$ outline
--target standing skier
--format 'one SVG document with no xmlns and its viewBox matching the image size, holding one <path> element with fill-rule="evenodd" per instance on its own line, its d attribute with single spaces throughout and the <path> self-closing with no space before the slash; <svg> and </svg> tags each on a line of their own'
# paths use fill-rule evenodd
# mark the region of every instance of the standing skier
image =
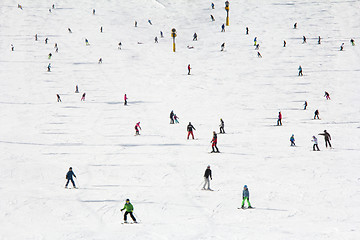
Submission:
<svg viewBox="0 0 360 240">
<path fill-rule="evenodd" d="M 325 96 L 327 100 L 331 100 L 330 97 L 329 93 L 326 91 L 325 92 L 324 98 Z"/>
<path fill-rule="evenodd" d="M 121 49 L 122 43 L 120 42 L 119 41 L 118 48 L 120 51 Z"/>
<path fill-rule="evenodd" d="M 69 170 L 66 175 L 67 182 L 65 186 L 66 189 L 69 183 L 69 181 L 71 181 L 74 188 L 77 188 L 73 179 L 73 175 L 76 179 L 76 175 L 73 173 L 72 168 L 71 166 L 69 169 Z"/>
<path fill-rule="evenodd" d="M 295 140 L 294 135 L 293 133 L 290 139 L 291 145 L 291 146 L 295 146 Z"/>
<path fill-rule="evenodd" d="M 225 43 L 222 43 L 221 46 L 221 51 L 224 51 L 225 45 Z"/>
<path fill-rule="evenodd" d="M 77 84 L 76 86 L 75 93 L 79 93 L 78 86 Z"/>
<path fill-rule="evenodd" d="M 193 41 L 197 41 L 198 40 L 197 37 L 197 33 L 195 32 L 193 36 Z"/>
<path fill-rule="evenodd" d="M 278 115 L 277 126 L 281 125 L 280 126 L 283 124 L 282 123 L 282 115 L 280 111 Z"/>
<path fill-rule="evenodd" d="M 287 41 L 283 40 L 283 47 L 286 47 L 286 42 Z"/>
<path fill-rule="evenodd" d="M 103 33 L 103 27 L 101 25 L 100 32 Z"/>
<path fill-rule="evenodd" d="M 219 151 L 217 147 L 217 135 L 215 131 L 213 131 L 213 137 L 211 141 L 212 145 L 212 152 L 210 153 L 219 153 Z M 215 150 L 216 148 L 216 152 Z"/>
<path fill-rule="evenodd" d="M 179 123 L 178 119 L 179 119 L 177 115 L 175 113 L 174 116 L 175 123 Z"/>
<path fill-rule="evenodd" d="M 299 70 L 298 75 L 299 76 L 303 76 L 302 68 L 301 65 L 299 65 L 298 70 Z"/>
<path fill-rule="evenodd" d="M 225 133 L 224 128 L 224 120 L 223 122 L 222 117 L 220 120 L 221 124 L 219 125 L 220 129 L 220 134 L 224 133 L 223 134 Z"/>
<path fill-rule="evenodd" d="M 35 34 L 35 41 L 38 41 L 38 36 L 39 35 Z"/>
<path fill-rule="evenodd" d="M 328 145 L 329 143 L 329 147 L 332 148 L 331 143 L 330 144 L 331 137 L 329 133 L 328 134 L 327 130 L 324 130 L 324 133 L 317 134 L 319 135 L 323 135 L 325 139 L 325 144 L 327 149 Z"/>
<path fill-rule="evenodd" d="M 319 35 L 318 40 L 318 44 L 321 44 L 321 37 Z"/>
<path fill-rule="evenodd" d="M 246 27 L 246 35 L 250 34 L 249 33 L 249 29 L 250 28 Z"/>
<path fill-rule="evenodd" d="M 57 102 L 62 102 L 59 94 L 55 94 L 57 95 Z"/>
<path fill-rule="evenodd" d="M 140 123 L 139 121 L 137 124 L 136 122 L 135 129 L 136 131 L 135 135 L 140 135 L 139 130 L 141 130 Z"/>
<path fill-rule="evenodd" d="M 351 39 L 350 41 L 353 47 L 354 45 L 355 47 L 355 43 L 354 39 Z"/>
<path fill-rule="evenodd" d="M 95 15 L 95 9 L 93 9 L 93 15 Z"/>
<path fill-rule="evenodd" d="M 305 111 L 308 105 L 307 101 L 305 101 L 304 105 L 304 109 Z"/>
<path fill-rule="evenodd" d="M 124 94 L 124 104 L 126 107 L 127 103 L 127 99 L 128 99 L 126 94 Z"/>
<path fill-rule="evenodd" d="M 257 44 L 257 37 L 255 37 L 254 40 L 254 46 L 258 45 Z"/>
<path fill-rule="evenodd" d="M 225 32 L 225 24 L 222 24 L 221 28 L 221 32 Z"/>
<path fill-rule="evenodd" d="M 163 38 L 164 36 L 163 37 L 163 33 L 164 32 L 160 31 L 160 37 Z"/>
<path fill-rule="evenodd" d="M 314 119 L 317 119 L 315 118 L 319 119 L 319 113 L 318 108 L 314 113 Z"/>
<path fill-rule="evenodd" d="M 303 44 L 306 43 L 307 43 L 306 38 L 307 37 L 303 36 Z"/>
<path fill-rule="evenodd" d="M 72 31 L 69 27 L 68 29 L 68 32 L 71 33 L 72 33 Z"/>
<path fill-rule="evenodd" d="M 85 101 L 85 99 L 86 93 L 83 93 L 81 100 L 81 101 Z"/>
<path fill-rule="evenodd" d="M 262 58 L 262 56 L 258 50 L 257 55 L 259 58 Z"/>
<path fill-rule="evenodd" d="M 191 123 L 190 121 L 187 127 L 188 134 L 187 137 L 188 140 L 190 135 L 192 136 L 192 139 L 194 139 L 193 130 L 196 130 Z"/>
<path fill-rule="evenodd" d="M 148 22 L 151 26 L 152 24 L 152 23 L 150 19 L 149 18 Z"/>
<path fill-rule="evenodd" d="M 248 208 L 252 208 L 249 200 L 249 191 L 247 185 L 244 185 L 243 195 L 243 199 L 241 208 L 244 209 L 245 200 L 247 200 L 248 206 Z"/>
<path fill-rule="evenodd" d="M 204 174 L 204 184 L 202 189 L 205 190 L 206 190 L 206 184 L 207 186 L 207 190 L 211 190 L 210 187 L 210 178 L 212 181 L 212 172 L 210 168 L 210 165 L 208 165 L 206 170 Z"/>
<path fill-rule="evenodd" d="M 188 66 L 188 75 L 190 75 L 190 70 L 192 69 L 189 63 Z"/>
<path fill-rule="evenodd" d="M 170 124 L 174 124 L 174 114 L 173 109 L 170 114 Z"/>
<path fill-rule="evenodd" d="M 297 21 L 294 25 L 294 29 L 298 28 L 297 27 Z"/>
<path fill-rule="evenodd" d="M 128 223 L 127 220 L 127 215 L 130 214 L 130 216 L 134 222 L 134 223 L 138 223 L 137 222 L 133 214 L 133 212 L 134 208 L 132 204 L 131 204 L 129 199 L 126 199 L 126 202 L 124 206 L 121 210 L 121 211 L 126 210 L 124 216 L 124 223 Z"/>
<path fill-rule="evenodd" d="M 213 10 L 214 8 L 214 3 L 211 3 L 211 6 Z"/>
<path fill-rule="evenodd" d="M 89 46 L 90 45 L 88 39 L 85 39 L 86 46 Z"/>
<path fill-rule="evenodd" d="M 45 38 L 45 44 L 49 43 L 48 42 L 48 38 Z"/>
<path fill-rule="evenodd" d="M 49 63 L 47 67 L 47 71 L 50 72 L 51 70 L 51 63 Z"/>
<path fill-rule="evenodd" d="M 101 57 L 98 61 L 98 64 L 101 64 L 102 63 L 102 59 Z"/>
<path fill-rule="evenodd" d="M 342 43 L 340 47 L 340 51 L 343 51 L 344 47 L 344 43 Z"/>
<path fill-rule="evenodd" d="M 52 55 L 52 53 L 49 53 L 48 55 L 48 59 L 51 59 Z"/>
<path fill-rule="evenodd" d="M 317 151 L 320 151 L 318 145 L 318 141 L 316 137 L 314 135 L 312 141 L 313 142 L 314 142 L 313 146 L 313 150 L 314 152 L 316 147 Z"/>
<path fill-rule="evenodd" d="M 210 15 L 212 21 L 215 21 L 215 17 L 214 19 L 213 15 Z"/>
<path fill-rule="evenodd" d="M 157 35 L 154 40 L 155 43 L 158 43 L 158 40 Z"/>
</svg>

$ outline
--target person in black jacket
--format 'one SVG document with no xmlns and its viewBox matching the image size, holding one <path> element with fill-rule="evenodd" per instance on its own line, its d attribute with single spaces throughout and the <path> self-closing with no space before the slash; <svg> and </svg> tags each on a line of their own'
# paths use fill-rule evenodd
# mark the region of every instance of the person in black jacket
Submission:
<svg viewBox="0 0 360 240">
<path fill-rule="evenodd" d="M 220 120 L 221 124 L 219 125 L 220 129 L 220 134 L 225 133 L 224 128 L 224 120 L 223 122 L 222 117 Z"/>
<path fill-rule="evenodd" d="M 173 109 L 170 114 L 170 124 L 174 124 L 174 114 Z"/>
<path fill-rule="evenodd" d="M 194 139 L 193 130 L 196 130 L 191 123 L 190 121 L 187 127 L 188 134 L 187 139 L 189 139 L 189 136 L 192 135 L 192 139 Z"/>
<path fill-rule="evenodd" d="M 325 144 L 327 149 L 328 145 L 328 143 L 330 148 L 332 147 L 330 142 L 331 138 L 330 134 L 326 131 L 328 130 L 324 130 L 324 133 L 320 133 L 319 135 L 323 135 L 325 139 Z"/>
<path fill-rule="evenodd" d="M 76 175 L 73 173 L 72 168 L 71 166 L 69 169 L 69 170 L 66 175 L 67 182 L 65 186 L 66 189 L 69 183 L 69 181 L 71 181 L 74 188 L 76 188 L 75 182 L 74 181 L 72 177 L 74 176 L 76 179 Z"/>
<path fill-rule="evenodd" d="M 314 113 L 314 119 L 317 119 L 315 118 L 319 119 L 319 112 L 317 109 Z"/>
<path fill-rule="evenodd" d="M 219 149 L 217 147 L 217 135 L 215 131 L 213 131 L 213 137 L 211 141 L 212 145 L 212 152 L 210 153 L 219 153 Z M 216 148 L 216 152 L 215 150 Z"/>
<path fill-rule="evenodd" d="M 212 172 L 210 168 L 210 165 L 208 165 L 206 170 L 204 174 L 204 178 L 205 184 L 204 182 L 203 190 L 205 190 L 206 188 L 206 184 L 208 187 L 207 186 L 207 190 L 211 190 L 210 187 L 210 178 L 212 181 Z"/>
</svg>

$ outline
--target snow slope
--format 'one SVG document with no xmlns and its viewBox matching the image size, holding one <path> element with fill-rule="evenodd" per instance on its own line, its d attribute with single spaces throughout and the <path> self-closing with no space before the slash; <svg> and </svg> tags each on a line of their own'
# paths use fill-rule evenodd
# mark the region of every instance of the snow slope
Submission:
<svg viewBox="0 0 360 240">
<path fill-rule="evenodd" d="M 211 1 L 164 0 L 94 1 L 22 1 L 23 10 L 17 8 L 18 1 L 4 0 L 0 4 L 0 90 L 0 150 L 2 154 L 0 172 L 0 239 L 277 239 L 359 239 L 360 191 L 359 161 L 360 139 L 359 76 L 359 45 L 352 47 L 349 41 L 351 37 L 359 44 L 360 19 L 358 12 L 360 2 L 335 0 L 301 1 L 263 0 L 230 2 L 230 25 L 224 34 L 220 32 L 225 17 L 224 2 L 215 0 L 215 10 L 210 7 Z M 121 209 L 126 198 L 130 198 L 140 225 L 122 225 Z M 219 118 L 224 118 L 226 135 L 218 135 L 218 144 L 221 154 L 209 154 L 212 131 L 218 130 Z M 331 134 L 334 149 L 325 149 L 323 137 L 318 135 L 320 152 L 313 152 L 311 138 L 326 129 Z M 243 184 L 248 184 L 254 210 L 239 210 Z M 212 192 L 200 190 L 205 169 L 209 163 L 213 171 Z M 71 165 L 74 170 L 79 190 L 64 189 L 65 175 Z M 186 140 L 186 125 L 190 121 L 194 124 L 196 140 Z M 170 30 L 175 27 L 177 31 L 177 52 L 173 54 Z M 180 118 L 180 124 L 169 125 L 169 114 L 172 109 Z M 262 58 L 258 58 L 252 42 L 257 35 Z M 141 136 L 134 136 L 134 126 L 140 120 L 142 129 Z M 283 113 L 283 126 L 275 127 L 278 111 Z M 295 134 L 297 147 L 290 147 L 290 134 Z M 315 109 L 320 111 L 321 120 L 312 120 Z M 304 77 L 297 77 L 298 65 L 303 67 Z M 129 98 L 129 106 L 122 105 L 125 92 Z M 194 31 L 198 34 L 198 42 L 191 41 Z M 330 92 L 330 102 L 323 97 L 325 91 Z M 192 75 L 187 75 L 187 64 L 192 66 Z M 80 102 L 82 92 L 86 92 L 86 102 Z M 49 61 L 52 65 L 52 72 L 45 72 Z M 302 110 L 305 99 L 309 104 L 307 111 Z M 323 38 L 321 46 L 316 43 L 319 34 Z M 307 36 L 308 44 L 302 44 L 302 35 Z M 345 51 L 339 52 L 341 42 L 345 43 Z M 226 45 L 224 53 L 219 50 L 223 41 Z M 59 45 L 59 53 L 54 52 L 54 43 Z M 60 94 L 62 103 L 56 102 L 56 94 Z M 250 28 L 250 35 L 245 35 L 245 26 Z M 120 40 L 123 47 L 121 51 L 116 48 Z M 81 93 L 73 93 L 77 84 Z M 50 52 L 54 55 L 50 61 L 47 56 Z M 160 38 L 159 30 L 164 32 L 164 38 Z M 91 45 L 85 47 L 85 37 Z M 287 40 L 287 47 L 283 48 L 283 40 Z M 11 51 L 10 44 L 14 44 L 15 52 Z M 54 2 L 55 10 L 48 12 Z M 211 23 L 210 14 L 217 20 Z M 292 29 L 296 21 L 299 29 Z M 153 43 L 156 35 L 160 43 Z M 96 63 L 101 56 L 103 64 Z M 36 33 L 40 41 L 33 40 Z M 133 27 L 136 19 L 139 27 Z M 43 43 L 48 36 L 49 44 Z M 153 25 L 146 23 L 150 18 Z"/>
</svg>

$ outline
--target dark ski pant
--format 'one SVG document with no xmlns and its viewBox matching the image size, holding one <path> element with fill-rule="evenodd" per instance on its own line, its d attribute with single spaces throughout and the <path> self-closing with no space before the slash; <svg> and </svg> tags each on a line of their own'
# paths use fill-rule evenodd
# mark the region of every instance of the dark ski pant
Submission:
<svg viewBox="0 0 360 240">
<path fill-rule="evenodd" d="M 69 181 L 71 181 L 74 188 L 76 187 L 74 180 L 71 178 L 72 179 L 67 179 L 67 183 L 66 183 L 65 187 L 67 187 L 69 183 Z"/>
<path fill-rule="evenodd" d="M 188 140 L 191 133 L 192 139 L 194 139 L 193 131 L 189 131 L 188 134 L 187 138 Z"/>
<path fill-rule="evenodd" d="M 251 205 L 248 197 L 244 197 L 242 203 L 242 207 L 244 207 L 245 201 L 246 200 L 247 200 L 248 206 L 249 207 L 251 207 Z"/>
<path fill-rule="evenodd" d="M 291 146 L 295 146 L 295 142 L 293 141 L 291 141 Z"/>
<path fill-rule="evenodd" d="M 313 146 L 313 150 L 314 152 L 316 147 L 317 151 L 320 151 L 318 147 L 318 144 L 314 144 Z"/>
<path fill-rule="evenodd" d="M 125 100 L 124 105 L 127 105 L 127 100 Z"/>
<path fill-rule="evenodd" d="M 325 139 L 325 144 L 327 149 L 329 143 L 329 147 L 331 148 L 332 147 L 330 141 L 331 140 Z"/>
<path fill-rule="evenodd" d="M 170 118 L 170 124 L 174 124 L 174 119 L 172 118 Z"/>
<path fill-rule="evenodd" d="M 277 123 L 278 127 L 280 125 L 282 125 L 281 119 L 278 119 Z"/>
<path fill-rule="evenodd" d="M 317 119 L 315 118 L 319 119 L 319 115 L 314 115 L 314 119 Z"/>
<path fill-rule="evenodd" d="M 219 150 L 218 151 L 217 144 L 215 143 L 212 144 L 212 152 L 215 152 L 215 149 L 216 149 L 216 152 L 219 152 Z M 214 148 L 215 148 L 215 149 Z"/>
<path fill-rule="evenodd" d="M 225 133 L 224 128 L 225 127 L 220 127 L 220 133 Z"/>
<path fill-rule="evenodd" d="M 125 212 L 124 217 L 124 221 L 127 221 L 127 214 L 130 214 L 130 216 L 134 222 L 136 222 L 136 218 L 134 216 L 132 212 Z"/>
</svg>

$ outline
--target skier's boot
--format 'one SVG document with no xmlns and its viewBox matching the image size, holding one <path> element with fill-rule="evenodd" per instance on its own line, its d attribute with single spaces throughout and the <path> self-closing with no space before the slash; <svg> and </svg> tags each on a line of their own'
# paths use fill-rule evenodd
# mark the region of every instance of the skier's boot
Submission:
<svg viewBox="0 0 360 240">
<path fill-rule="evenodd" d="M 241 206 L 242 209 L 244 209 L 244 206 Z"/>
<path fill-rule="evenodd" d="M 249 209 L 250 207 L 250 209 L 254 207 L 250 206 L 248 206 Z"/>
</svg>

